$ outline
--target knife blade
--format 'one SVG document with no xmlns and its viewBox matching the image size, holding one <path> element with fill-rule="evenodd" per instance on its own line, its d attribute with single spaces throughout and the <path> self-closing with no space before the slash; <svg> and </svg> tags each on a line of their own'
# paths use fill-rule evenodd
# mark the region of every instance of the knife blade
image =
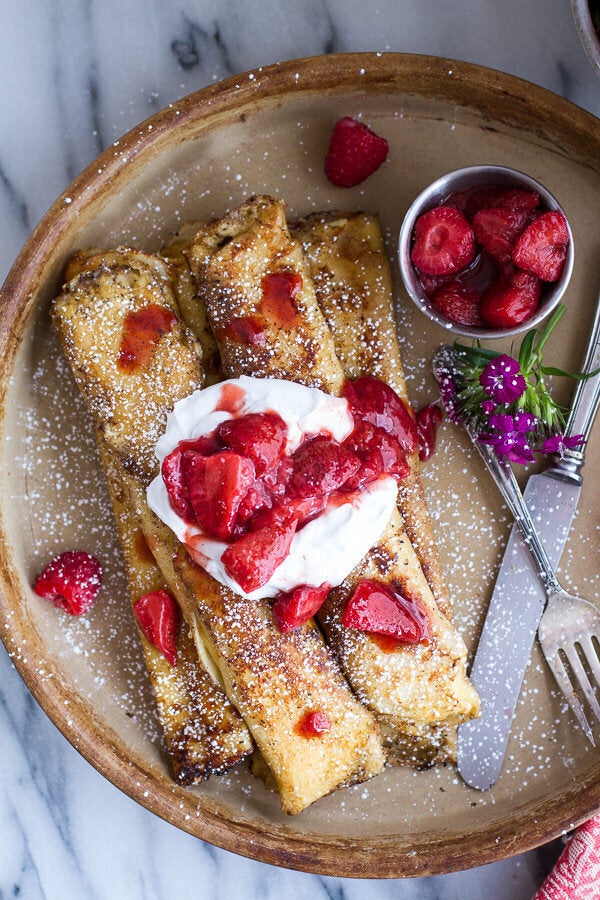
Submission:
<svg viewBox="0 0 600 900">
<path fill-rule="evenodd" d="M 482 708 L 481 717 L 462 724 L 458 730 L 457 767 L 462 778 L 468 785 L 482 791 L 492 788 L 500 775 L 519 694 L 546 599 L 546 595 L 528 549 L 517 526 L 513 525 L 490 602 L 470 674 L 471 681 L 480 695 Z M 552 565 L 558 567 L 580 496 L 585 445 L 580 448 L 568 450 L 542 473 L 530 476 L 525 487 L 524 496 Z M 564 435 L 583 434 L 587 442 L 600 400 L 600 373 L 578 382 Z M 581 372 L 587 374 L 600 367 L 600 300 Z"/>
</svg>

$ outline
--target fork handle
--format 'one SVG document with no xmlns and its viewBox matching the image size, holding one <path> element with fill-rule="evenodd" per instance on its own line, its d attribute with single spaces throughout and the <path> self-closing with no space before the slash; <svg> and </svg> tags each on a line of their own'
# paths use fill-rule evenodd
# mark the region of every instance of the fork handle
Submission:
<svg viewBox="0 0 600 900">
<path fill-rule="evenodd" d="M 540 577 L 548 595 L 562 590 L 556 576 L 555 572 L 538 535 L 536 529 L 509 461 L 505 457 L 499 458 L 491 446 L 479 442 L 475 434 L 467 427 L 470 438 L 492 476 L 523 535 L 524 540 L 534 559 Z"/>
<path fill-rule="evenodd" d="M 594 375 L 578 382 L 574 393 L 570 412 L 565 430 L 565 436 L 581 434 L 588 440 L 596 413 L 600 404 L 600 371 Z M 558 471 L 568 480 L 580 484 L 582 479 L 579 473 L 584 463 L 585 443 L 580 448 L 564 450 L 562 458 L 558 456 L 552 466 L 553 471 Z M 594 321 L 587 348 L 585 360 L 581 372 L 587 375 L 600 367 L 600 298 L 599 298 Z"/>
</svg>

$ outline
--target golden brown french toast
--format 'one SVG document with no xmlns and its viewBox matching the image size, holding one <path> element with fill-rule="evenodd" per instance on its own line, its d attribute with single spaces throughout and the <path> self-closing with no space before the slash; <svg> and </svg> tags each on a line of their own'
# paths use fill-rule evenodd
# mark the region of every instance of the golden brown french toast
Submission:
<svg viewBox="0 0 600 900">
<path fill-rule="evenodd" d="M 333 645 L 347 677 L 359 698 L 392 729 L 395 743 L 404 744 L 406 735 L 411 747 L 417 742 L 419 749 L 417 764 L 438 759 L 448 750 L 440 751 L 440 730 L 478 714 L 478 698 L 465 674 L 466 647 L 437 604 L 397 511 L 381 539 L 340 588 L 330 592 L 322 618 L 329 642 Z M 186 252 L 197 282 L 197 289 L 206 302 L 221 354 L 224 376 L 256 375 L 282 377 L 338 393 L 343 383 L 343 370 L 335 350 L 334 338 L 317 303 L 309 274 L 303 265 L 292 266 L 289 261 L 297 259 L 299 244 L 294 251 L 280 202 L 263 197 L 249 201 L 219 221 L 207 226 L 194 237 Z M 427 613 L 433 634 L 428 645 L 398 645 L 391 651 L 369 633 L 342 627 L 340 620 L 348 596 L 359 579 L 371 577 L 404 586 Z M 302 278 L 302 301 L 303 339 L 298 340 L 298 330 L 291 325 L 283 329 L 264 301 L 264 274 L 280 271 L 281 260 Z M 237 318 L 261 323 L 262 342 L 258 347 L 226 334 L 226 330 Z M 347 326 L 351 335 L 359 333 L 356 312 L 348 314 Z M 434 741 L 428 755 L 427 741 Z M 319 344 L 318 357 L 312 350 Z"/>
<path fill-rule="evenodd" d="M 251 374 L 256 377 L 294 378 L 296 372 L 303 372 L 299 380 L 308 385 L 318 385 L 332 393 L 339 393 L 343 382 L 343 371 L 335 355 L 332 334 L 317 305 L 307 264 L 299 243 L 291 239 L 286 223 L 283 202 L 258 195 L 199 231 L 184 251 L 196 279 L 197 290 L 206 304 L 209 320 L 219 347 L 225 378 L 234 372 Z M 299 279 L 297 291 L 289 303 L 278 303 L 277 298 L 269 298 L 267 310 L 264 305 L 262 278 L 277 273 L 290 273 Z"/>
<path fill-rule="evenodd" d="M 187 340 L 188 334 L 177 318 L 168 332 L 160 333 L 140 372 L 122 372 L 119 367 L 122 337 L 127 334 L 127 315 L 158 304 L 174 310 L 173 293 L 154 279 L 152 291 L 146 279 L 139 279 L 140 262 L 136 259 L 134 271 L 123 261 L 112 268 L 102 263 L 96 272 L 84 272 L 69 283 L 64 293 L 55 301 L 53 315 L 68 357 L 99 430 L 123 466 L 123 479 L 131 505 L 168 584 L 173 585 L 187 622 L 192 622 L 195 638 L 201 635 L 230 700 L 241 713 L 277 783 L 284 811 L 295 813 L 342 784 L 372 776 L 381 770 L 384 762 L 378 727 L 373 716 L 353 695 L 314 624 L 283 636 L 276 627 L 268 601 L 247 601 L 223 587 L 192 562 L 171 531 L 150 512 L 145 497 L 145 485 L 159 467 L 153 456 L 155 439 L 185 384 L 189 390 L 203 382 L 200 355 Z M 317 739 L 307 738 L 299 727 L 307 713 L 324 709 L 332 727 Z M 136 427 L 137 410 L 133 399 L 145 374 L 143 428 Z"/>
<path fill-rule="evenodd" d="M 77 383 L 110 449 L 140 477 L 148 481 L 155 468 L 154 446 L 165 425 L 169 405 L 158 401 L 164 381 L 168 381 L 170 405 L 203 385 L 204 375 L 201 365 L 202 352 L 199 342 L 183 325 L 178 316 L 172 271 L 166 262 L 158 257 L 136 251 L 125 250 L 91 255 L 79 254 L 68 271 L 69 275 L 78 272 L 67 284 L 53 305 L 53 320 Z M 170 325 L 157 343 L 145 366 L 129 369 L 119 362 L 127 319 L 150 308 L 158 310 Z M 173 367 L 172 357 L 177 357 L 177 365 Z"/>
<path fill-rule="evenodd" d="M 252 752 L 254 744 L 242 719 L 225 694 L 200 662 L 186 621 L 181 617 L 176 634 L 177 662 L 172 666 L 158 648 L 138 629 L 148 672 L 175 779 L 180 784 L 189 785 L 229 770 Z M 103 465 L 106 475 L 125 567 L 132 604 L 145 594 L 167 588 L 172 592 L 154 558 L 130 504 L 119 463 L 109 452 L 103 439 L 98 440 Z"/>
<path fill-rule="evenodd" d="M 353 379 L 366 373 L 386 381 L 411 408 L 398 342 L 391 272 L 378 219 L 374 214 L 326 212 L 313 214 L 291 226 L 291 233 L 301 244 L 307 258 L 318 302 L 334 337 L 336 352 L 347 377 Z M 399 505 L 405 529 L 440 609 L 448 618 L 452 618 L 452 605 L 442 573 L 422 483 L 419 458 L 416 452 L 408 456 L 411 473 L 399 484 Z"/>
</svg>

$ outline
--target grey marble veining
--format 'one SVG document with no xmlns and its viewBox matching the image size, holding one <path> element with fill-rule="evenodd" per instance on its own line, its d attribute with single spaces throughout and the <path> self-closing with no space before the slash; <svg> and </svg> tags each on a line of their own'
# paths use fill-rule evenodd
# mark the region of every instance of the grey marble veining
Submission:
<svg viewBox="0 0 600 900">
<path fill-rule="evenodd" d="M 0 13 L 0 279 L 5 276 L 25 239 L 53 200 L 85 166 L 129 128 L 168 103 L 224 77 L 279 60 L 324 53 L 361 50 L 387 50 L 441 55 L 490 66 L 535 82 L 600 115 L 600 84 L 580 47 L 567 0 L 453 0 L 376 0 L 370 5 L 361 0 L 178 0 L 7 0 Z M 389 898 L 457 900 L 470 897 L 492 900 L 524 900 L 531 896 L 558 853 L 558 844 L 479 869 L 432 878 L 383 882 L 320 877 L 278 869 L 213 848 L 159 820 L 110 785 L 66 741 L 35 703 L 4 650 L 0 652 L 0 897 L 120 900 L 155 900 L 193 896 L 209 900 L 278 900 L 281 896 L 322 900 L 385 900 Z"/>
</svg>

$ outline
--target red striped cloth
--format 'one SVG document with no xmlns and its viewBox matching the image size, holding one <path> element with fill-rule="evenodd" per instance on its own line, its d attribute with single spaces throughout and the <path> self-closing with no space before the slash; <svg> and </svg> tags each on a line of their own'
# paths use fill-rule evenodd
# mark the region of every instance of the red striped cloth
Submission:
<svg viewBox="0 0 600 900">
<path fill-rule="evenodd" d="M 580 826 L 569 840 L 554 868 L 532 900 L 600 900 L 600 816 L 596 816 Z"/>
</svg>

